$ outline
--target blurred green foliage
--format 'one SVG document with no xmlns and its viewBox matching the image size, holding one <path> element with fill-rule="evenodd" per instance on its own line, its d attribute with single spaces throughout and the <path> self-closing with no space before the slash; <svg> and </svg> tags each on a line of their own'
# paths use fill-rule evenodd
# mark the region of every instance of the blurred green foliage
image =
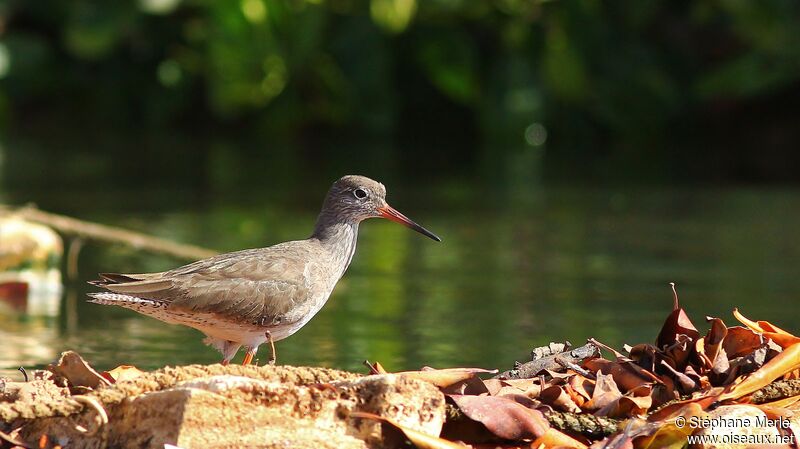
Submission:
<svg viewBox="0 0 800 449">
<path fill-rule="evenodd" d="M 457 0 L 153 0 L 124 1 L 74 0 L 0 0 L 0 123 L 7 132 L 35 119 L 48 124 L 78 120 L 98 128 L 119 127 L 142 129 L 200 128 L 210 124 L 242 133 L 287 140 L 330 135 L 353 135 L 396 140 L 412 154 L 428 155 L 432 148 L 451 156 L 467 156 L 468 166 L 507 174 L 521 166 L 545 164 L 545 175 L 603 173 L 609 179 L 631 167 L 644 178 L 656 173 L 663 177 L 797 180 L 789 162 L 798 162 L 800 79 L 800 4 L 792 0 L 611 1 Z"/>
</svg>

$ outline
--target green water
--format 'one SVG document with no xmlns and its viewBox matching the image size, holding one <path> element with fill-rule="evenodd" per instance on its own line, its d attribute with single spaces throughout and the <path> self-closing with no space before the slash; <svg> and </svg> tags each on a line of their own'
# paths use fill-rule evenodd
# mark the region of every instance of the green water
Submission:
<svg viewBox="0 0 800 449">
<path fill-rule="evenodd" d="M 295 335 L 278 343 L 278 363 L 315 365 L 363 371 L 362 360 L 380 361 L 389 371 L 424 367 L 474 366 L 507 369 L 535 346 L 566 339 L 578 345 L 591 336 L 613 346 L 653 341 L 673 302 L 667 282 L 676 281 L 682 302 L 700 329 L 705 329 L 704 316 L 719 316 L 732 323 L 731 310 L 738 306 L 749 318 L 770 320 L 785 328 L 799 331 L 800 265 L 800 191 L 733 189 L 596 189 L 543 187 L 518 191 L 445 187 L 420 191 L 412 185 L 388 186 L 390 203 L 443 238 L 438 244 L 394 223 L 374 219 L 363 224 L 354 261 L 323 310 Z M 18 377 L 17 366 L 40 367 L 52 361 L 61 350 L 74 349 L 102 370 L 126 363 L 150 370 L 165 365 L 218 362 L 220 354 L 202 344 L 202 334 L 192 329 L 169 325 L 124 309 L 85 303 L 85 293 L 94 289 L 84 283 L 100 271 L 138 272 L 168 269 L 184 262 L 121 247 L 89 242 L 80 254 L 78 279 L 67 279 L 58 317 L 0 316 L 2 374 Z M 303 195 L 278 191 L 231 199 L 181 200 L 181 192 L 139 192 L 124 201 L 102 199 L 120 196 L 109 192 L 6 194 L 5 201 L 35 200 L 44 208 L 226 251 L 306 237 L 311 230 L 324 190 Z M 73 199 L 93 197 L 90 207 Z M 258 358 L 265 361 L 269 351 L 262 346 Z"/>
</svg>

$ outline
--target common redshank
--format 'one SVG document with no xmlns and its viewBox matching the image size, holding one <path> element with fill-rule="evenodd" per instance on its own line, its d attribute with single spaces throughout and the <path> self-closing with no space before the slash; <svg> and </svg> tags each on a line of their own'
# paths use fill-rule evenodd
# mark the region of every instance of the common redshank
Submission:
<svg viewBox="0 0 800 449">
<path fill-rule="evenodd" d="M 400 223 L 436 241 L 441 239 L 387 204 L 385 186 L 364 176 L 349 175 L 337 180 L 328 191 L 312 235 L 307 239 L 281 243 L 267 248 L 249 249 L 220 255 L 192 263 L 166 272 L 138 274 L 100 273 L 101 280 L 89 282 L 110 291 L 89 294 L 93 303 L 121 306 L 172 324 L 181 324 L 197 329 L 206 335 L 204 342 L 220 351 L 223 356 L 222 364 L 228 364 L 242 345 L 247 349 L 243 364 L 250 364 L 260 344 L 269 341 L 271 348 L 270 362 L 275 362 L 274 342 L 292 335 L 307 323 L 323 306 L 350 264 L 355 252 L 359 223 L 368 218 L 381 217 Z"/>
</svg>

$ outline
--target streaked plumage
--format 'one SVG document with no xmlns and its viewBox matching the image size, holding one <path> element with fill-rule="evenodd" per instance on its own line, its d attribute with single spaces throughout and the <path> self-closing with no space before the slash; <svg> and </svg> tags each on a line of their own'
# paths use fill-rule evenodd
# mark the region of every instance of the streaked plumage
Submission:
<svg viewBox="0 0 800 449">
<path fill-rule="evenodd" d="M 244 250 L 220 255 L 165 272 L 138 274 L 101 274 L 102 279 L 91 283 L 110 291 L 90 294 L 91 302 L 125 307 L 169 323 L 188 325 L 208 335 L 205 342 L 223 352 L 223 363 L 230 362 L 241 345 L 247 348 L 246 364 L 251 360 L 259 345 L 268 340 L 267 330 L 274 341 L 288 337 L 305 325 L 322 307 L 351 262 L 355 251 L 359 222 L 370 217 L 385 217 L 402 223 L 438 241 L 436 236 L 400 214 L 386 204 L 384 185 L 363 176 L 345 176 L 336 182 L 328 192 L 312 236 L 306 240 L 290 241 L 265 248 Z"/>
</svg>

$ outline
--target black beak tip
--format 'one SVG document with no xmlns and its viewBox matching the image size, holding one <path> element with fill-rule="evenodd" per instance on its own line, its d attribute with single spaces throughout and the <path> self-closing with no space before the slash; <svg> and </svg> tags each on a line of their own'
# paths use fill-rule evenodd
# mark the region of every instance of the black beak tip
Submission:
<svg viewBox="0 0 800 449">
<path fill-rule="evenodd" d="M 412 222 L 413 224 L 412 228 L 421 234 L 437 242 L 441 242 L 442 241 L 440 237 L 427 229 L 417 224 Z"/>
</svg>

